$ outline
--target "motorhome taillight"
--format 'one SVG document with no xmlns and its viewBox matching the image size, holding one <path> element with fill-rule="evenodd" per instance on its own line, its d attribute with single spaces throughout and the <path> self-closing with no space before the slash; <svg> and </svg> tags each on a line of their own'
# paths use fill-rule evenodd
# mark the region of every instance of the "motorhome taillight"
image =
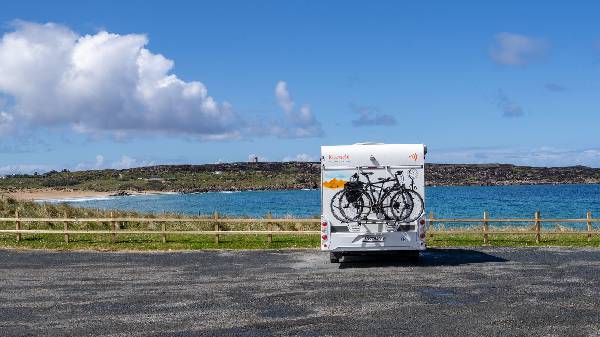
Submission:
<svg viewBox="0 0 600 337">
<path fill-rule="evenodd" d="M 421 219 L 420 222 L 421 225 L 424 225 L 426 221 L 424 220 L 426 219 Z"/>
<path fill-rule="evenodd" d="M 321 223 L 322 227 L 327 227 L 328 225 L 327 221 L 322 221 Z"/>
<path fill-rule="evenodd" d="M 322 234 L 322 239 L 325 240 L 329 239 L 328 238 L 328 237 L 325 233 L 323 236 Z"/>
<path fill-rule="evenodd" d="M 424 232 L 421 232 L 419 235 L 420 239 L 425 239 L 426 235 Z"/>
</svg>

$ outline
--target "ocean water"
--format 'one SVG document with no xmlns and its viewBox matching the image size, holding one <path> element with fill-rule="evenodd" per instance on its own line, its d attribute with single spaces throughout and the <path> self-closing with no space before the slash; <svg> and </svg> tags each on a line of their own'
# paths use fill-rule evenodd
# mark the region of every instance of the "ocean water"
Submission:
<svg viewBox="0 0 600 337">
<path fill-rule="evenodd" d="M 594 215 L 600 217 L 600 185 L 519 185 L 517 186 L 477 186 L 427 187 L 425 200 L 427 212 L 433 211 L 436 217 L 472 217 L 481 218 L 484 210 L 488 211 L 491 217 L 516 217 L 533 218 L 534 211 L 540 211 L 543 218 L 584 218 L 587 210 L 592 211 Z M 264 217 L 270 211 L 274 217 L 290 216 L 301 217 L 310 217 L 320 215 L 320 190 L 288 190 L 281 191 L 212 192 L 192 194 L 174 194 L 116 197 L 76 200 L 67 200 L 67 204 L 91 208 L 132 210 L 157 213 L 170 212 L 192 215 L 219 213 L 234 216 Z M 46 200 L 46 202 L 64 202 L 66 201 Z M 580 224 L 573 226 L 584 226 Z"/>
</svg>

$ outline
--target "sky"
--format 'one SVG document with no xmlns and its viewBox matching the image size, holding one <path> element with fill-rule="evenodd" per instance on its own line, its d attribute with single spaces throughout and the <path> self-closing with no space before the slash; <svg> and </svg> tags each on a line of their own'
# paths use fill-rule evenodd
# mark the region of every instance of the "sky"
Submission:
<svg viewBox="0 0 600 337">
<path fill-rule="evenodd" d="M 321 145 L 351 144 L 356 142 L 423 143 L 429 147 L 427 161 L 441 163 L 507 163 L 538 166 L 600 165 L 600 20 L 600 2 L 534 1 L 243 1 L 19 1 L 4 1 L 0 13 L 0 174 L 130 167 L 159 164 L 234 162 L 257 156 L 263 161 L 318 161 Z"/>
</svg>

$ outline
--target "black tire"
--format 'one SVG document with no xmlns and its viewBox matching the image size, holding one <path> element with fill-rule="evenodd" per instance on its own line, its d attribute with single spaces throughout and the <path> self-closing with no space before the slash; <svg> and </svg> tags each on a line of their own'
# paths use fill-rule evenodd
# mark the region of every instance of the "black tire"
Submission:
<svg viewBox="0 0 600 337">
<path fill-rule="evenodd" d="M 340 210 L 340 204 L 339 199 L 344 191 L 345 190 L 341 190 L 337 192 L 336 192 L 332 198 L 330 202 L 330 208 L 333 215 L 336 219 L 342 222 L 348 222 L 348 221 L 342 214 Z"/>
<path fill-rule="evenodd" d="M 419 193 L 413 190 L 407 190 L 413 202 L 413 206 L 408 216 L 403 220 L 402 221 L 407 223 L 412 222 L 420 218 L 424 213 L 424 203 L 423 199 Z"/>
<path fill-rule="evenodd" d="M 399 220 L 394 217 L 394 215 L 391 209 L 393 206 L 392 199 L 395 195 L 396 193 L 401 191 L 401 189 L 399 188 L 394 187 L 385 192 L 383 196 L 381 198 L 381 205 L 384 215 L 385 213 L 386 220 Z"/>
<path fill-rule="evenodd" d="M 404 222 L 411 214 L 413 210 L 414 206 L 414 202 L 411 195 L 408 190 L 401 190 L 392 195 L 390 199 L 389 205 L 390 217 L 398 221 Z"/>
<path fill-rule="evenodd" d="M 370 212 L 371 208 L 371 200 L 369 196 L 365 191 L 361 191 L 361 194 L 359 198 L 352 202 L 348 201 L 346 195 L 348 191 L 344 190 L 342 194 L 339 198 L 339 208 L 342 215 L 346 220 L 346 222 L 356 222 L 362 218 L 366 218 Z"/>
<path fill-rule="evenodd" d="M 333 263 L 338 263 L 340 262 L 341 254 L 337 253 L 330 253 L 330 262 Z"/>
</svg>

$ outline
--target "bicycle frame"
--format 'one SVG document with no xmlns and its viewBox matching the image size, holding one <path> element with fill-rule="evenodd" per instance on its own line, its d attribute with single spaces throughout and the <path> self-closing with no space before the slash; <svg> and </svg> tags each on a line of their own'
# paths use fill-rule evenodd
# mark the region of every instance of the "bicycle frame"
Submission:
<svg viewBox="0 0 600 337">
<path fill-rule="evenodd" d="M 369 195 L 373 202 L 373 204 L 381 204 L 382 200 L 382 195 L 386 196 L 386 193 L 392 188 L 388 187 L 384 187 L 385 184 L 394 180 L 393 178 L 383 179 L 385 180 L 380 180 L 376 182 L 372 182 L 368 174 L 363 173 L 362 170 L 358 169 L 359 173 L 365 177 L 367 181 L 365 185 L 365 190 L 368 190 Z M 376 198 L 375 196 L 375 192 L 378 192 Z"/>
</svg>

